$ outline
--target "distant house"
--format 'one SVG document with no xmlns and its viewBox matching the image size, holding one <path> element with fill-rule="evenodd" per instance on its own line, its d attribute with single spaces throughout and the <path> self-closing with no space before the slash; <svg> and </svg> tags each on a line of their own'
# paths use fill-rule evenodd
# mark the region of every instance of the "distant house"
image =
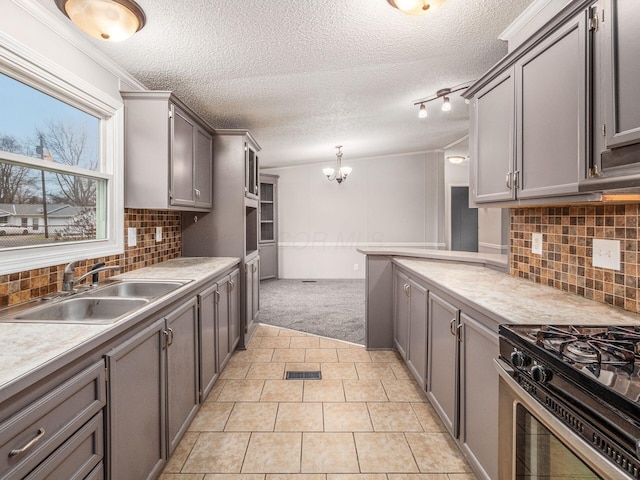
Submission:
<svg viewBox="0 0 640 480">
<path fill-rule="evenodd" d="M 11 234 L 16 233 L 29 234 L 44 233 L 45 222 L 43 205 L 39 204 L 0 204 L 0 228 L 3 226 L 12 230 L 5 232 Z M 81 207 L 77 207 L 66 204 L 53 204 L 47 206 L 47 222 L 50 233 L 60 233 L 68 229 L 74 225 L 74 221 L 81 213 L 83 209 Z"/>
</svg>

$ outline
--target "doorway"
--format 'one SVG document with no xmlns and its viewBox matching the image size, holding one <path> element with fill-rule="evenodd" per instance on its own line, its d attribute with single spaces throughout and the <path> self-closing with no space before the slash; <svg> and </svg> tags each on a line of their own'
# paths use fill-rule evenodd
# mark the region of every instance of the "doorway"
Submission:
<svg viewBox="0 0 640 480">
<path fill-rule="evenodd" d="M 460 251 L 478 252 L 478 213 L 477 208 L 469 208 L 469 186 L 451 186 L 451 250 Z"/>
</svg>

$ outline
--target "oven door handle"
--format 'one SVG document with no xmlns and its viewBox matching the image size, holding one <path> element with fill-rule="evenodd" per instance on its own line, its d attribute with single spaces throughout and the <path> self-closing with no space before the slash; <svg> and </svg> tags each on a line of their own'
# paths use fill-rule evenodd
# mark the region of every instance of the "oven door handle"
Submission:
<svg viewBox="0 0 640 480">
<path fill-rule="evenodd" d="M 597 473 L 605 478 L 615 480 L 628 480 L 632 478 L 612 463 L 605 461 L 598 461 L 598 458 L 594 459 L 594 453 L 595 447 L 587 442 L 558 419 L 524 389 L 513 377 L 515 372 L 511 366 L 502 360 L 494 358 L 494 364 L 501 381 L 500 386 L 502 390 L 503 385 L 509 388 L 509 396 L 513 399 L 511 416 L 515 415 L 515 406 L 519 403 L 542 423 L 546 428 L 566 445 L 571 447 L 571 450 Z"/>
</svg>

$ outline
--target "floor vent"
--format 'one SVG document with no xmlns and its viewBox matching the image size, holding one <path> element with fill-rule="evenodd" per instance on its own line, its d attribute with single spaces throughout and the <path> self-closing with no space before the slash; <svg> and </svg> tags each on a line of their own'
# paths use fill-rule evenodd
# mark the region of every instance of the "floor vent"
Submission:
<svg viewBox="0 0 640 480">
<path fill-rule="evenodd" d="M 321 371 L 287 371 L 285 379 L 288 380 L 321 380 Z"/>
<path fill-rule="evenodd" d="M 302 283 L 317 283 L 317 281 L 315 280 L 302 280 Z"/>
</svg>

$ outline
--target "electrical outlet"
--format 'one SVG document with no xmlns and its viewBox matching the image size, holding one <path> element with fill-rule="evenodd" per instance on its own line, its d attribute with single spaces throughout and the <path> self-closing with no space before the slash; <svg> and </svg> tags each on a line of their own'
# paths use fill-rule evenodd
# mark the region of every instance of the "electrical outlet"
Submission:
<svg viewBox="0 0 640 480">
<path fill-rule="evenodd" d="M 354 264 L 354 271 L 358 271 L 359 269 L 359 264 L 355 263 L 357 264 Z"/>
<path fill-rule="evenodd" d="M 137 239 L 136 237 L 137 231 L 135 227 L 129 227 L 127 233 L 128 233 L 128 237 L 127 244 L 128 246 L 132 247 L 137 245 Z"/>
<path fill-rule="evenodd" d="M 155 240 L 157 243 L 162 242 L 162 227 L 156 227 L 155 232 Z"/>
<path fill-rule="evenodd" d="M 532 239 L 531 250 L 533 254 L 542 255 L 542 249 L 543 237 L 541 233 L 533 233 L 532 235 Z"/>
<path fill-rule="evenodd" d="M 606 268 L 620 271 L 620 241 L 614 240 L 593 239 L 592 252 L 592 262 L 594 267 Z"/>
</svg>

